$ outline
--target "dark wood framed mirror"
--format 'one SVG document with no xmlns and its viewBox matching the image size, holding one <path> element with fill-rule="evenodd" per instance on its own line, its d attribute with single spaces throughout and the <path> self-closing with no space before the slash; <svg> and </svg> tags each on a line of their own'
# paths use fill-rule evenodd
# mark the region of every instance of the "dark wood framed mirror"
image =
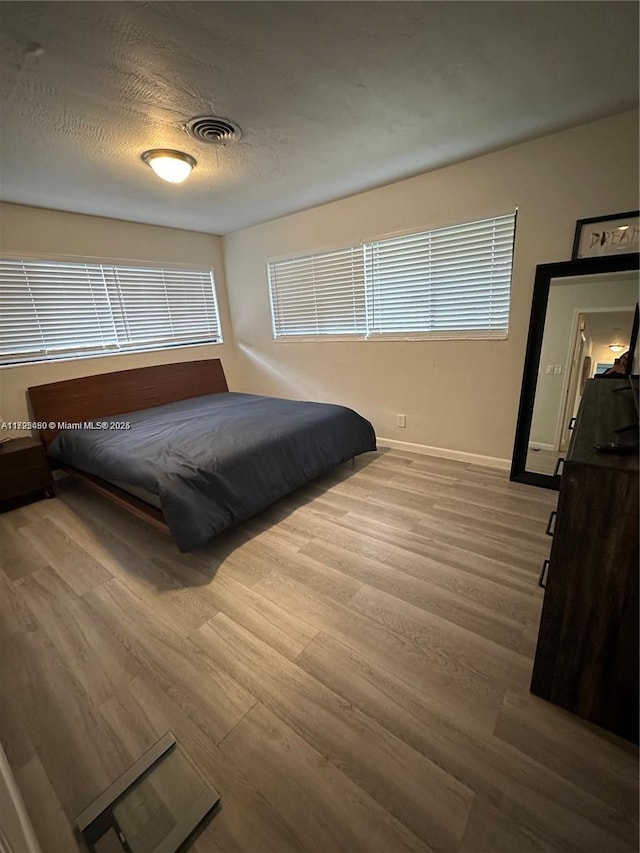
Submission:
<svg viewBox="0 0 640 853">
<path fill-rule="evenodd" d="M 562 459 L 568 443 L 585 380 L 607 370 L 615 361 L 616 351 L 621 353 L 628 349 L 638 295 L 639 254 L 635 253 L 538 265 L 536 272 L 529 329 L 510 478 L 515 481 L 553 489 L 559 488 L 558 461 Z"/>
</svg>

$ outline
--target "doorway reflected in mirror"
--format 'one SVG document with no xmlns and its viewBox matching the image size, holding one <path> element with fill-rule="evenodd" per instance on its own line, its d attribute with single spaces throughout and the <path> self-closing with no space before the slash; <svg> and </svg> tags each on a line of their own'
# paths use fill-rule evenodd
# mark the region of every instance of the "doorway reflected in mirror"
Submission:
<svg viewBox="0 0 640 853">
<path fill-rule="evenodd" d="M 571 433 L 586 385 L 595 377 L 604 382 L 614 372 L 624 371 L 623 361 L 631 342 L 639 282 L 638 273 L 639 257 L 636 253 L 623 256 L 595 258 L 539 265 L 536 270 L 531 315 L 511 471 L 511 480 L 551 488 L 559 488 L 561 464 L 569 449 Z"/>
<path fill-rule="evenodd" d="M 552 475 L 559 457 L 567 450 L 571 434 L 570 426 L 577 415 L 586 381 L 614 366 L 616 354 L 623 354 L 628 350 L 638 288 L 636 273 L 612 273 L 604 277 L 593 276 L 553 279 L 550 286 L 527 457 L 526 470 Z"/>
</svg>

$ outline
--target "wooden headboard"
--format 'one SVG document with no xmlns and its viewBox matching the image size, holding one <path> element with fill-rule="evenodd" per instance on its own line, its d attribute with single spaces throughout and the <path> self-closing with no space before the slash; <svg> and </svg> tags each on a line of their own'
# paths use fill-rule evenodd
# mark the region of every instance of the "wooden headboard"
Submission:
<svg viewBox="0 0 640 853">
<path fill-rule="evenodd" d="M 198 396 L 229 391 L 221 362 L 218 358 L 132 369 L 61 381 L 27 388 L 34 422 L 54 423 L 54 427 L 40 430 L 41 439 L 47 448 L 59 432 L 58 422 L 77 423 L 149 408 Z"/>
</svg>

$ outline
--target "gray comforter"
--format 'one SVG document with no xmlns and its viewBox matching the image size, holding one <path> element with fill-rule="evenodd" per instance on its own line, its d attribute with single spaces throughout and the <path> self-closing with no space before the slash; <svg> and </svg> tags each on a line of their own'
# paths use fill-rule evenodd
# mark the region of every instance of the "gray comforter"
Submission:
<svg viewBox="0 0 640 853">
<path fill-rule="evenodd" d="M 130 422 L 130 429 L 66 430 L 59 433 L 48 453 L 62 462 L 106 480 L 120 483 L 155 495 L 177 546 L 182 552 L 204 545 L 212 536 L 241 521 L 338 464 L 364 452 L 377 449 L 372 425 L 352 410 L 341 406 L 288 400 L 237 393 L 220 393 L 186 400 L 159 407 L 103 419 L 102 423 Z"/>
</svg>

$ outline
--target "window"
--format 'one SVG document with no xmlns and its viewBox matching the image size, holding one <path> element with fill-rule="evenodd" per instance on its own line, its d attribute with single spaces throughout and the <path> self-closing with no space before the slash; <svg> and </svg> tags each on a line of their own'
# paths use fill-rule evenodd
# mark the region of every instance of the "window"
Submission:
<svg viewBox="0 0 640 853">
<path fill-rule="evenodd" d="M 212 271 L 98 263 L 74 263 L 13 258 L 0 260 L 0 363 L 7 364 L 170 347 L 209 342 L 221 342 L 220 325 Z"/>
<path fill-rule="evenodd" d="M 274 333 L 276 337 L 299 335 L 336 335 L 354 333 L 365 334 L 367 329 L 364 277 L 364 255 L 362 245 L 343 250 L 280 261 L 269 264 L 269 276 Z"/>
<path fill-rule="evenodd" d="M 268 262 L 268 275 L 275 337 L 331 336 L 443 338 L 507 338 L 511 276 L 516 213 L 480 221 L 366 243 L 341 250 L 302 257 Z"/>
</svg>

